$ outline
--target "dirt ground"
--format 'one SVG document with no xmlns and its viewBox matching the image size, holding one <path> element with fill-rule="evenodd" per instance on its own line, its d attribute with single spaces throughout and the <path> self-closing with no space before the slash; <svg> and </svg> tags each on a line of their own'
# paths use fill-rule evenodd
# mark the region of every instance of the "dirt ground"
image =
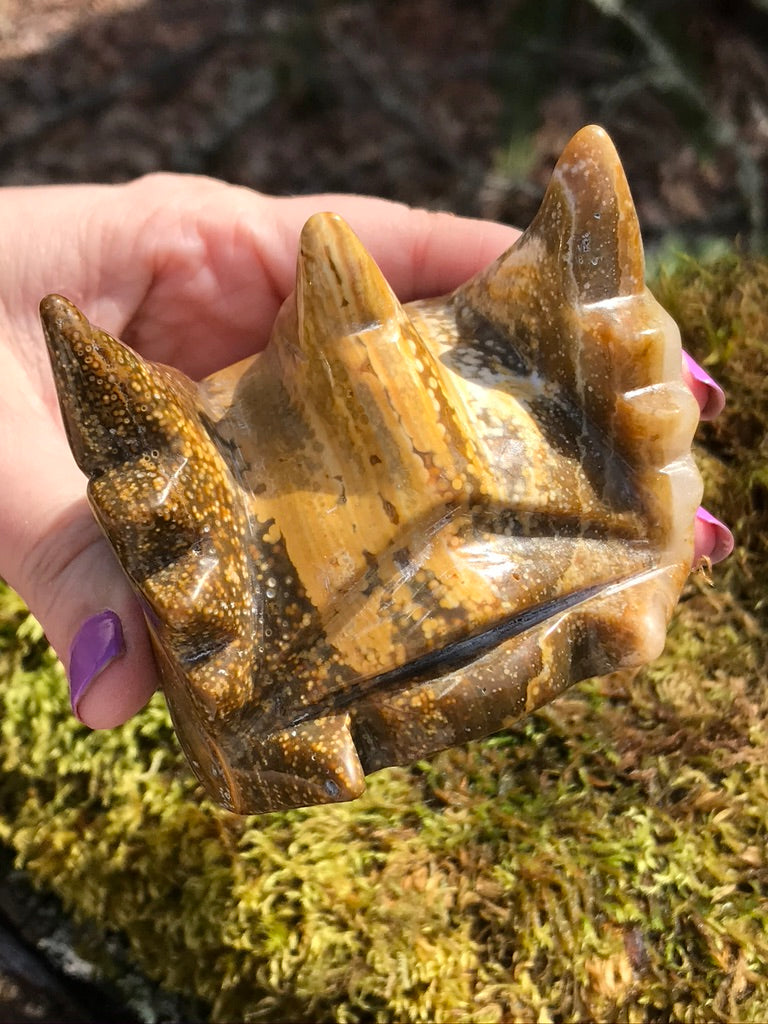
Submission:
<svg viewBox="0 0 768 1024">
<path fill-rule="evenodd" d="M 279 3 L 248 0 L 0 0 L 0 183 L 13 184 L 85 180 L 120 181 L 157 169 L 207 174 L 278 194 L 340 190 L 381 195 L 416 204 L 525 225 L 533 214 L 554 161 L 568 137 L 587 121 L 598 121 L 610 130 L 624 160 L 646 237 L 653 242 L 672 232 L 691 243 L 713 236 L 757 241 L 765 235 L 768 158 L 768 13 L 764 1 L 618 3 L 613 0 L 480 0 L 471 4 L 437 0 Z"/>
</svg>

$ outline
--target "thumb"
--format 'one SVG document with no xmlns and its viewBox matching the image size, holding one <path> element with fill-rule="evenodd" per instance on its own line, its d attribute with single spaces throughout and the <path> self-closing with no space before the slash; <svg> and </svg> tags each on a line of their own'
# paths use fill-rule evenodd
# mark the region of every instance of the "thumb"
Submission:
<svg viewBox="0 0 768 1024">
<path fill-rule="evenodd" d="M 68 671 L 75 714 L 91 728 L 107 728 L 124 722 L 145 704 L 158 684 L 158 676 L 141 608 L 92 514 L 84 495 L 86 481 L 74 464 L 56 410 L 34 394 L 27 379 L 11 365 L 7 369 L 7 399 L 0 413 L 0 433 L 10 441 L 0 446 L 0 478 L 5 483 L 0 496 L 0 575 L 21 595 L 40 622 L 47 637 Z"/>
<path fill-rule="evenodd" d="M 50 495 L 40 495 L 41 501 L 48 501 L 47 508 L 39 505 L 37 519 L 50 518 L 48 527 L 26 552 L 17 552 L 4 576 L 20 594 L 40 622 L 48 638 L 67 670 L 73 711 L 82 722 L 93 728 L 107 728 L 123 723 L 144 705 L 158 685 L 157 671 L 141 609 L 85 501 L 76 498 L 61 515 Z"/>
<path fill-rule="evenodd" d="M 57 523 L 27 562 L 27 572 L 18 580 L 17 588 L 39 620 L 50 641 L 66 668 L 69 681 L 72 710 L 81 721 L 92 728 L 109 728 L 126 721 L 146 703 L 158 685 L 157 672 L 142 611 L 124 575 L 85 502 L 80 499 L 71 504 L 67 526 Z"/>
</svg>

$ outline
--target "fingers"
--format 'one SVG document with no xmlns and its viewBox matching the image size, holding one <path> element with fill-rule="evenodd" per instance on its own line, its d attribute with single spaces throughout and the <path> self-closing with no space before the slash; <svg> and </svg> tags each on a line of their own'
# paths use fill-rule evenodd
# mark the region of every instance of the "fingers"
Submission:
<svg viewBox="0 0 768 1024">
<path fill-rule="evenodd" d="M 705 558 L 714 564 L 730 556 L 734 546 L 734 540 L 731 530 L 701 506 L 697 511 L 694 528 L 694 565 L 699 565 Z M 721 413 L 725 405 L 725 394 L 716 382 L 687 352 L 683 352 L 683 378 L 690 389 L 699 406 L 701 419 L 712 420 Z"/>
<path fill-rule="evenodd" d="M 107 250 L 113 265 L 121 252 L 123 260 L 147 269 L 149 283 L 144 285 L 140 306 L 101 323 L 151 359 L 176 366 L 197 380 L 266 346 L 278 310 L 294 287 L 300 235 L 305 222 L 314 212 L 333 211 L 345 218 L 376 261 L 401 301 L 447 293 L 497 258 L 521 233 L 503 225 L 419 210 L 381 199 L 339 194 L 284 198 L 263 195 L 208 179 L 159 174 L 122 186 L 101 201 L 114 207 Z M 125 234 L 136 226 L 137 211 L 141 211 L 137 245 L 126 260 Z M 93 317 L 101 315 L 101 302 L 93 304 Z"/>
<path fill-rule="evenodd" d="M 339 213 L 347 221 L 369 251 L 401 301 L 438 295 L 450 291 L 487 266 L 515 242 L 521 231 L 497 223 L 459 217 L 446 213 L 412 209 L 402 204 L 352 195 L 321 195 L 274 200 L 282 225 L 283 235 L 287 232 L 295 254 L 301 228 L 311 214 L 323 210 Z M 289 291 L 293 286 L 294 267 L 291 259 Z"/>
<path fill-rule="evenodd" d="M 25 597 L 67 670 L 73 710 L 79 719 L 92 728 L 108 728 L 124 722 L 144 705 L 159 683 L 142 612 L 126 578 L 93 519 L 89 506 L 80 499 L 74 499 L 66 526 L 62 529 L 59 515 L 36 546 L 32 557 L 24 560 L 10 581 Z"/>
<path fill-rule="evenodd" d="M 0 521 L 4 526 L 0 551 L 0 574 L 24 597 L 68 671 L 74 685 L 78 716 L 91 727 L 108 727 L 123 722 L 144 704 L 157 686 L 157 674 L 142 612 L 127 580 L 94 519 L 84 495 L 85 481 L 73 462 L 65 439 L 49 410 L 42 409 L 22 377 L 16 380 L 11 363 L 6 369 L 4 423 L 15 442 L 0 449 Z M 78 637 L 84 623 L 96 613 L 112 612 L 122 624 L 122 636 L 88 631 Z"/>
<path fill-rule="evenodd" d="M 699 507 L 696 516 L 694 530 L 694 565 L 700 564 L 703 559 L 707 559 L 714 564 L 721 561 L 730 555 L 734 547 L 734 538 L 728 527 L 714 517 L 705 508 Z"/>
<path fill-rule="evenodd" d="M 683 352 L 683 378 L 699 404 L 701 419 L 706 420 L 711 420 L 715 418 L 722 412 L 725 405 L 725 396 L 723 391 L 717 383 L 687 352 Z"/>
</svg>

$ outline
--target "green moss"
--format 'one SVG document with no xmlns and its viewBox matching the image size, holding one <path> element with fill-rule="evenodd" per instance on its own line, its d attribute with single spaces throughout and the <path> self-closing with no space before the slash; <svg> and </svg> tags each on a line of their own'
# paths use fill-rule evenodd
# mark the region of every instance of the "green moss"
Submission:
<svg viewBox="0 0 768 1024">
<path fill-rule="evenodd" d="M 739 573 L 757 571 L 768 554 L 767 514 L 768 508 L 768 434 L 766 427 L 768 362 L 768 259 L 731 253 L 703 265 L 682 256 L 674 268 L 660 275 L 655 290 L 661 301 L 681 325 L 685 346 L 721 382 L 729 397 L 725 413 L 715 423 L 702 425 L 700 436 L 705 453 L 703 461 L 719 487 L 710 492 L 719 509 L 735 527 L 740 544 L 739 558 L 729 562 L 729 584 Z"/>
<path fill-rule="evenodd" d="M 138 964 L 169 988 L 195 993 L 212 1005 L 211 1019 L 353 1021 L 761 1020 L 768 1018 L 768 702 L 764 681 L 767 647 L 763 580 L 768 576 L 765 427 L 768 396 L 768 264 L 731 256 L 713 265 L 684 264 L 660 280 L 658 289 L 681 323 L 686 344 L 725 383 L 732 401 L 719 423 L 702 429 L 699 454 L 707 483 L 707 505 L 737 525 L 737 552 L 713 577 L 695 576 L 687 588 L 663 656 L 646 670 L 587 682 L 503 735 L 372 777 L 367 795 L 353 804 L 240 819 L 204 800 L 184 765 L 161 698 L 120 730 L 91 735 L 68 714 L 63 673 L 20 601 L 6 589 L 0 590 L 0 834 L 36 882 L 57 892 L 73 913 L 126 936 Z"/>
</svg>

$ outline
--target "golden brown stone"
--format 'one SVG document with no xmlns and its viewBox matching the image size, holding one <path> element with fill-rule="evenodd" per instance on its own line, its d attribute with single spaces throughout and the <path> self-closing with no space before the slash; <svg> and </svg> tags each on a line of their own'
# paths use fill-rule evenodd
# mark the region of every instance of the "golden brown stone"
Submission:
<svg viewBox="0 0 768 1024">
<path fill-rule="evenodd" d="M 182 744 L 197 774 L 221 803 L 242 812 L 352 799 L 363 790 L 365 773 L 500 730 L 579 679 L 655 658 L 692 560 L 694 516 L 702 488 L 689 451 L 699 409 L 681 379 L 681 349 L 676 327 L 645 288 L 639 225 L 618 157 L 604 131 L 590 126 L 577 134 L 561 157 L 537 218 L 510 251 L 451 295 L 401 306 L 358 239 L 338 215 L 317 213 L 302 230 L 296 291 L 281 309 L 268 350 L 195 384 L 170 368 L 149 363 L 89 322 L 67 299 L 49 295 L 41 309 L 65 424 L 97 518 L 146 605 L 166 695 Z"/>
</svg>

